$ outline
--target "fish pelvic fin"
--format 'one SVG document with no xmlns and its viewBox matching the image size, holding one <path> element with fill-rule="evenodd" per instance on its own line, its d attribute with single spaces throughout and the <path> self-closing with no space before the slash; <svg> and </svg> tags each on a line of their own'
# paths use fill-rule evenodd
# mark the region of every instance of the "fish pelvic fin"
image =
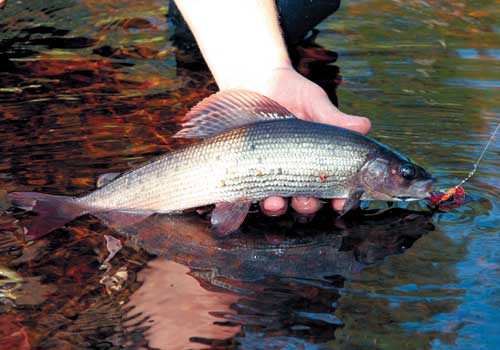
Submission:
<svg viewBox="0 0 500 350">
<path fill-rule="evenodd" d="M 213 233 L 218 237 L 224 237 L 238 230 L 246 217 L 251 206 L 251 202 L 241 201 L 242 202 L 230 203 L 217 203 L 215 208 L 211 214 L 211 228 Z"/>
<path fill-rule="evenodd" d="M 244 90 L 225 90 L 212 95 L 206 98 L 193 107 L 185 116 L 182 126 L 183 128 L 173 137 L 182 138 L 207 138 L 221 133 L 228 130 L 265 121 L 280 119 L 287 119 L 296 118 L 292 113 L 278 103 L 271 99 L 256 92 Z"/>
<path fill-rule="evenodd" d="M 113 172 L 111 173 L 106 173 L 99 175 L 96 181 L 96 188 L 100 188 L 110 183 L 122 174 L 117 172 Z"/>
<path fill-rule="evenodd" d="M 8 195 L 14 206 L 26 210 L 35 212 L 38 214 L 26 227 L 27 231 L 26 234 L 28 239 L 37 239 L 64 225 L 87 212 L 82 205 L 73 201 L 73 197 L 52 195 L 34 192 L 13 192 Z"/>
</svg>

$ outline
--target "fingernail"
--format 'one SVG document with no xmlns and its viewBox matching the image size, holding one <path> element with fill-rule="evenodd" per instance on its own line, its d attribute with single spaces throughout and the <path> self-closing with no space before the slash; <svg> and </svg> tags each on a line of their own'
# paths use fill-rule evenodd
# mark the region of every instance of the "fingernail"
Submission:
<svg viewBox="0 0 500 350">
<path fill-rule="evenodd" d="M 261 210 L 265 215 L 272 216 L 279 216 L 284 214 L 287 210 L 287 202 L 284 198 L 275 196 L 272 196 L 260 202 L 260 206 Z"/>
<path fill-rule="evenodd" d="M 303 205 L 309 205 L 311 201 L 312 197 L 304 196 L 295 196 L 297 197 L 293 197 L 293 199 L 294 201 Z"/>
<path fill-rule="evenodd" d="M 319 200 L 312 197 L 298 196 L 292 198 L 291 206 L 298 212 L 302 214 L 311 214 L 316 212 L 321 208 L 321 204 Z"/>
<path fill-rule="evenodd" d="M 338 212 L 342 212 L 345 203 L 345 199 L 336 199 L 332 201 L 332 206 L 334 210 Z"/>
</svg>

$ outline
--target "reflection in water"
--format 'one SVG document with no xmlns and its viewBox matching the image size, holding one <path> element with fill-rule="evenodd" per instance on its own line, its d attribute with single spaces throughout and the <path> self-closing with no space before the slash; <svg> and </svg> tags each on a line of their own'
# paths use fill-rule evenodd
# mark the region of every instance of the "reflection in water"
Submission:
<svg viewBox="0 0 500 350">
<path fill-rule="evenodd" d="M 322 211 L 310 222 L 303 224 L 294 221 L 291 217 L 269 218 L 256 214 L 246 221 L 240 233 L 223 240 L 215 239 L 209 229 L 208 222 L 193 214 L 183 216 L 153 215 L 144 221 L 125 227 L 114 228 L 150 253 L 171 259 L 193 268 L 205 268 L 209 262 L 215 266 L 210 269 L 214 274 L 241 280 L 258 280 L 268 275 L 295 277 L 307 276 L 311 278 L 321 279 L 326 276 L 340 275 L 345 277 L 350 276 L 352 271 L 356 271 L 358 264 L 369 264 L 381 261 L 388 255 L 401 252 L 424 233 L 432 229 L 429 219 L 429 213 L 406 211 L 402 209 L 393 209 L 377 215 L 356 217 L 356 222 L 338 220 L 327 210 Z"/>
<path fill-rule="evenodd" d="M 177 216 L 155 215 L 139 223 L 119 228 L 120 232 L 144 249 L 162 257 L 151 262 L 140 275 L 143 285 L 133 294 L 127 307 L 131 307 L 126 324 L 131 332 L 143 329 L 150 346 L 165 349 L 188 349 L 190 341 L 210 345 L 218 348 L 237 343 L 244 348 L 281 348 L 285 344 L 306 345 L 323 344 L 335 338 L 335 329 L 342 326 L 343 322 L 335 316 L 336 303 L 345 279 L 359 273 L 363 266 L 383 261 L 388 255 L 402 253 L 421 236 L 433 229 L 428 213 L 393 209 L 377 215 L 357 217 L 355 221 L 337 221 L 325 210 L 309 224 L 295 223 L 293 218 L 267 219 L 257 215 L 247 222 L 240 234 L 223 240 L 214 239 L 209 230 L 208 223 L 197 215 Z"/>
<path fill-rule="evenodd" d="M 132 295 L 126 307 L 132 307 L 126 316 L 125 326 L 130 334 L 142 330 L 150 347 L 161 349 L 180 349 L 199 348 L 192 342 L 191 338 L 218 339 L 232 338 L 239 330 L 239 326 L 235 324 L 229 324 L 221 317 L 232 312 L 229 307 L 237 301 L 237 296 L 226 292 L 214 291 L 203 287 L 189 275 L 189 269 L 172 261 L 160 259 L 149 262 L 148 267 L 139 274 L 138 280 L 143 282 L 142 286 Z M 214 314 L 222 315 L 218 317 Z"/>
</svg>

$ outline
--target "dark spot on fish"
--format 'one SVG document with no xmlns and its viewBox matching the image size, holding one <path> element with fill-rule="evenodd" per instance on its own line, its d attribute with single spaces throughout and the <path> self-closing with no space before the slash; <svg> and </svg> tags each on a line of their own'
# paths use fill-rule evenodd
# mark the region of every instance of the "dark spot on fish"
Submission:
<svg viewBox="0 0 500 350">
<path fill-rule="evenodd" d="M 256 145 L 255 144 L 251 144 L 250 147 L 251 150 L 255 150 L 256 149 Z"/>
</svg>

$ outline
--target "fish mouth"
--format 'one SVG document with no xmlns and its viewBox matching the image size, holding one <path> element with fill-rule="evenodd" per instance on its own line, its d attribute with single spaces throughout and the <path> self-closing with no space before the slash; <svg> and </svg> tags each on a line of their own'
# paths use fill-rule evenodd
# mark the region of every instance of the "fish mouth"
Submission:
<svg viewBox="0 0 500 350">
<path fill-rule="evenodd" d="M 431 191 L 432 186 L 435 181 L 433 178 L 427 180 L 418 182 L 413 185 L 412 184 L 411 191 L 410 190 L 411 195 L 407 196 L 398 196 L 396 200 L 403 201 L 414 201 L 424 199 L 428 197 Z"/>
<path fill-rule="evenodd" d="M 401 201 L 414 201 L 422 199 L 422 198 L 413 197 L 403 196 L 399 196 L 401 197 L 396 197 L 396 200 Z"/>
</svg>

